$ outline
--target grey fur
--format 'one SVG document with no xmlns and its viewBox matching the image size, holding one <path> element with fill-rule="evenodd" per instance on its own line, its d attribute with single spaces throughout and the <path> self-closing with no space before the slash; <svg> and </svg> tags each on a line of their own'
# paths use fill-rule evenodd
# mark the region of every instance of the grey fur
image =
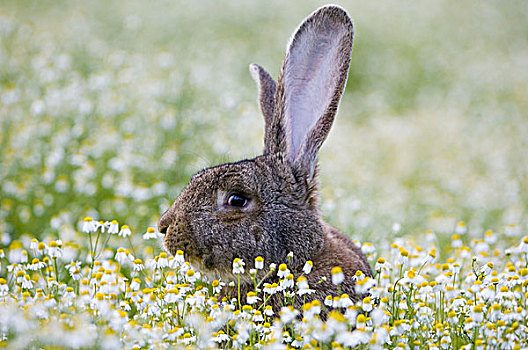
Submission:
<svg viewBox="0 0 528 350">
<path fill-rule="evenodd" d="M 357 300 L 352 278 L 358 269 L 368 276 L 373 276 L 364 254 L 343 233 L 324 222 L 318 209 L 317 154 L 331 127 L 346 81 L 352 46 L 352 22 L 344 10 L 337 6 L 330 5 L 318 9 L 302 23 L 292 38 L 276 85 L 270 75 L 257 65 L 249 66 L 259 86 L 259 102 L 266 124 L 264 154 L 255 158 L 205 169 L 194 176 L 175 202 L 159 219 L 159 231 L 166 233 L 163 244 L 172 255 L 179 249 L 184 250 L 186 257 L 208 275 L 230 279 L 233 259 L 237 257 L 244 259 L 247 268 L 251 268 L 257 255 L 264 257 L 266 264 L 286 262 L 288 252 L 295 252 L 290 267 L 298 276 L 306 260 L 313 260 L 314 270 L 307 276 L 310 286 L 317 291 L 311 298 L 322 299 L 328 295 L 337 295 L 337 289 L 331 283 L 331 268 L 339 265 L 346 276 L 340 290 Z M 294 130 L 298 125 L 290 125 L 303 116 L 288 120 L 286 110 L 292 101 L 287 100 L 289 86 L 299 87 L 287 80 L 289 71 L 298 69 L 289 63 L 298 59 L 296 45 L 307 45 L 311 48 L 303 51 L 321 53 L 316 47 L 327 45 L 323 52 L 332 52 L 319 61 L 326 64 L 329 74 L 319 71 L 312 74 L 325 84 L 318 89 L 329 98 L 317 119 L 300 122 L 312 128 L 305 130 Z M 247 207 L 239 208 L 227 205 L 227 197 L 234 192 L 242 194 L 249 199 Z M 292 130 L 303 137 L 296 151 L 292 151 Z M 311 68 L 310 56 L 303 55 L 305 65 Z M 279 298 L 272 302 L 277 309 L 282 302 Z M 250 282 L 242 286 L 246 290 L 253 288 Z M 299 71 L 292 75 L 299 78 Z M 326 282 L 318 283 L 325 276 Z"/>
<path fill-rule="evenodd" d="M 259 92 L 259 105 L 265 121 L 265 129 L 264 154 L 269 147 L 270 141 L 269 136 L 271 133 L 271 124 L 273 123 L 275 110 L 275 97 L 277 86 L 277 84 L 266 70 L 257 64 L 251 64 L 249 67 L 251 75 L 257 84 Z"/>
</svg>

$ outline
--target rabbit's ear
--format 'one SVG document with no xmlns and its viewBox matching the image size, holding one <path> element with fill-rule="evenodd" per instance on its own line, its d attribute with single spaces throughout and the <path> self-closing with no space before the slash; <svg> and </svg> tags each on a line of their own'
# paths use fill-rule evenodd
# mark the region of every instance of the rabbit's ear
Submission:
<svg viewBox="0 0 528 350">
<path fill-rule="evenodd" d="M 276 124 L 274 138 L 275 142 L 271 147 L 271 152 L 278 151 L 285 152 L 296 170 L 310 177 L 314 175 L 317 162 L 317 153 L 328 134 L 334 119 L 347 78 L 351 55 L 353 39 L 353 24 L 345 10 L 338 6 L 329 5 L 316 10 L 300 25 L 290 41 L 279 77 L 275 105 L 274 123 Z"/>
<path fill-rule="evenodd" d="M 265 153 L 269 146 L 270 141 L 269 136 L 271 133 L 271 125 L 275 109 L 275 96 L 277 84 L 268 72 L 260 66 L 256 64 L 250 64 L 249 69 L 252 76 L 258 86 L 259 94 L 259 105 L 265 121 L 265 136 L 264 145 Z"/>
</svg>

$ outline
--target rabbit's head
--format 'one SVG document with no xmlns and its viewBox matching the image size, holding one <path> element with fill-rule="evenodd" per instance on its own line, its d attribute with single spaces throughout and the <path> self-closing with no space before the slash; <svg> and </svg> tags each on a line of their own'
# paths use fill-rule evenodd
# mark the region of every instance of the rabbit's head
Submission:
<svg viewBox="0 0 528 350">
<path fill-rule="evenodd" d="M 301 24 L 290 40 L 277 83 L 264 69 L 257 65 L 250 65 L 250 71 L 259 86 L 259 102 L 265 121 L 264 154 L 255 158 L 217 166 L 204 170 L 193 176 L 189 184 L 159 221 L 159 231 L 165 234 L 164 243 L 167 250 L 173 254 L 179 249 L 183 250 L 192 263 L 198 265 L 203 271 L 222 276 L 231 272 L 233 259 L 237 257 L 252 265 L 255 257 L 262 256 L 268 264 L 284 262 L 288 253 L 294 252 L 293 268 L 300 266 L 323 246 L 324 225 L 317 207 L 317 154 L 331 127 L 346 82 L 352 49 L 353 29 L 351 20 L 341 7 L 330 5 L 318 9 Z"/>
</svg>

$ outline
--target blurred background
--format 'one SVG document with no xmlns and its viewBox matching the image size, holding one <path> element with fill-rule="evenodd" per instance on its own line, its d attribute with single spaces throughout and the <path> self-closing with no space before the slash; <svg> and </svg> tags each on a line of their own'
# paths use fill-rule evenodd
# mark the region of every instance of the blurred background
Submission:
<svg viewBox="0 0 528 350">
<path fill-rule="evenodd" d="M 324 2 L 318 1 L 114 1 L 3 1 L 0 10 L 0 227 L 3 245 L 20 235 L 61 237 L 86 216 L 128 224 L 137 235 L 146 231 L 177 196 L 192 174 L 207 166 L 257 156 L 262 149 L 263 121 L 256 102 L 257 90 L 248 72 L 248 63 L 261 63 L 276 79 L 289 36 L 300 22 Z M 528 3 L 524 1 L 454 1 L 400 2 L 335 1 L 348 10 L 355 24 L 354 50 L 348 83 L 334 127 L 320 153 L 323 213 L 330 223 L 358 239 L 376 243 L 390 241 L 396 236 L 413 236 L 420 240 L 426 230 L 434 230 L 440 237 L 450 237 L 461 220 L 477 238 L 488 228 L 499 232 L 526 232 L 528 201 Z"/>
</svg>

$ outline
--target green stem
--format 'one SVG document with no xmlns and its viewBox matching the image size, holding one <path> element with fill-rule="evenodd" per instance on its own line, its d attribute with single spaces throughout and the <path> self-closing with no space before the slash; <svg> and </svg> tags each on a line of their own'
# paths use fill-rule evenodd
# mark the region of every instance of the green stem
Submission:
<svg viewBox="0 0 528 350">
<path fill-rule="evenodd" d="M 129 235 L 128 237 L 127 235 L 128 242 L 129 240 L 130 247 L 135 258 L 137 255 L 134 248 Z"/>
<path fill-rule="evenodd" d="M 99 239 L 101 232 L 102 231 L 99 231 L 96 238 L 93 254 L 93 259 L 91 260 L 95 260 L 96 256 L 97 247 Z"/>
<path fill-rule="evenodd" d="M 240 278 L 240 274 L 237 274 L 237 281 L 238 287 L 237 285 L 238 293 L 238 305 L 240 311 L 241 309 L 241 295 Z"/>
<path fill-rule="evenodd" d="M 55 272 L 55 277 L 57 281 L 58 284 L 59 282 L 59 277 L 57 265 L 57 258 L 55 257 L 51 258 L 53 259 Z"/>
<path fill-rule="evenodd" d="M 271 271 L 271 269 L 262 279 L 257 285 L 256 288 L 260 287 L 263 282 L 276 270 Z"/>
<path fill-rule="evenodd" d="M 104 250 L 104 247 L 106 247 L 112 235 L 113 234 L 108 234 L 108 236 L 105 240 L 102 246 L 100 247 L 102 248 L 101 251 L 100 250 L 99 254 L 98 254 L 94 257 L 97 258 L 102 251 L 103 248 Z"/>
<path fill-rule="evenodd" d="M 88 232 L 89 236 L 90 253 L 91 261 L 91 270 L 93 269 L 94 261 L 93 251 L 92 240 L 91 232 Z"/>
</svg>

